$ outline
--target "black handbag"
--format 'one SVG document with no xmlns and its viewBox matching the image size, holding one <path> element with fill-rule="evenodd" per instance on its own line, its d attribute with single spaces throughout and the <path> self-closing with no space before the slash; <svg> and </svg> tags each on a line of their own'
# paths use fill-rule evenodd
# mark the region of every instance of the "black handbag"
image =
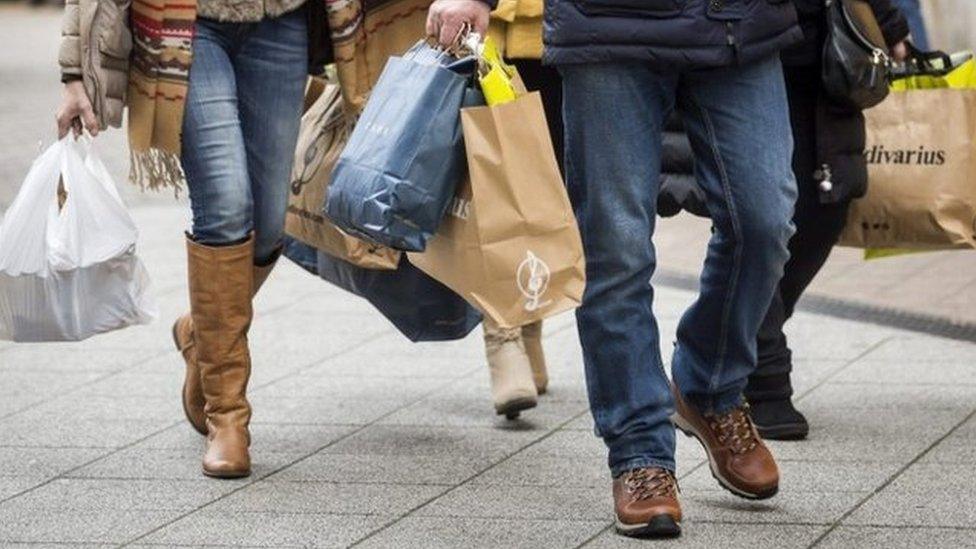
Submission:
<svg viewBox="0 0 976 549">
<path fill-rule="evenodd" d="M 891 81 L 891 61 L 881 29 L 869 3 L 864 0 L 826 0 L 827 36 L 824 48 L 822 70 L 822 81 L 827 96 L 838 104 L 856 110 L 863 110 L 877 105 L 887 97 Z"/>
</svg>

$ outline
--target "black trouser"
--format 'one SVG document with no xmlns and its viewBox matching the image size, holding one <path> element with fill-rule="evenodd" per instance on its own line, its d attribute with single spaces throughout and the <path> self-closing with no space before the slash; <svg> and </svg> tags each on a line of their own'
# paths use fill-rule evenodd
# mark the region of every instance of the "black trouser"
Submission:
<svg viewBox="0 0 976 549">
<path fill-rule="evenodd" d="M 555 68 L 542 65 L 541 60 L 529 59 L 516 59 L 511 61 L 516 67 L 527 89 L 531 91 L 539 91 L 541 96 L 546 117 L 557 160 L 561 171 L 563 167 L 564 149 L 562 107 L 562 88 L 560 75 Z"/>
<path fill-rule="evenodd" d="M 791 68 L 785 70 L 795 148 L 793 161 L 799 192 L 794 218 L 797 231 L 789 243 L 790 259 L 785 267 L 784 274 L 758 334 L 758 367 L 750 377 L 745 394 L 749 401 L 786 399 L 793 393 L 789 378 L 792 367 L 792 354 L 782 327 L 792 315 L 799 298 L 825 263 L 846 222 L 849 201 L 827 205 L 820 202 L 818 184 L 814 177 L 817 167 L 817 86 L 810 83 L 809 71 L 816 68 Z"/>
</svg>

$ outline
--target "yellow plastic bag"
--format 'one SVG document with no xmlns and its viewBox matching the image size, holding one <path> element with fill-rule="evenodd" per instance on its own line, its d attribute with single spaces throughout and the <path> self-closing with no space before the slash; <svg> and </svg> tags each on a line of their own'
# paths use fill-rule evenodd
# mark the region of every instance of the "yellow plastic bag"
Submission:
<svg viewBox="0 0 976 549">
<path fill-rule="evenodd" d="M 514 82 L 517 74 L 515 68 L 505 63 L 500 54 L 497 47 L 491 37 L 487 37 L 483 43 L 481 52 L 479 82 L 483 92 L 488 106 L 493 106 L 514 101 L 520 95 Z"/>
</svg>

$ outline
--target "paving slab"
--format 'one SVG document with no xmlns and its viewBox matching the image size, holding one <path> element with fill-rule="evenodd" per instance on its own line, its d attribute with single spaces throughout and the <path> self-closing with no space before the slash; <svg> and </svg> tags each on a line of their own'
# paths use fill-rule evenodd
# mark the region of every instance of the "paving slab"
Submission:
<svg viewBox="0 0 976 549">
<path fill-rule="evenodd" d="M 976 472 L 972 464 L 932 463 L 916 463 L 857 510 L 844 523 L 849 525 L 934 526 L 943 527 L 976 528 L 976 492 L 972 488 L 976 479 Z"/>
<path fill-rule="evenodd" d="M 798 525 L 768 525 L 711 523 L 692 520 L 688 520 L 684 523 L 682 536 L 679 541 L 666 544 L 684 548 L 717 549 L 751 549 L 762 548 L 777 549 L 806 548 L 826 528 L 820 526 Z M 646 548 L 650 545 L 658 545 L 646 540 L 636 540 L 615 534 L 612 530 L 608 530 L 583 547 L 587 549 L 633 549 Z"/>
<path fill-rule="evenodd" d="M 394 517 L 374 515 L 341 515 L 262 513 L 231 513 L 220 511 L 201 511 L 175 522 L 140 540 L 149 543 L 168 545 L 195 545 L 200 544 L 251 545 L 279 547 L 294 546 L 332 548 L 345 547 L 391 521 Z"/>
<path fill-rule="evenodd" d="M 448 486 L 388 484 L 381 483 L 383 479 L 379 476 L 373 483 L 300 481 L 296 482 L 256 482 L 209 507 L 212 512 L 247 512 L 373 515 L 400 515 L 446 491 Z"/>
<path fill-rule="evenodd" d="M 357 547 L 376 549 L 397 549 L 423 547 L 429 549 L 494 549 L 500 547 L 526 549 L 561 548 L 578 546 L 605 527 L 605 523 L 598 521 L 588 521 L 569 518 L 561 520 L 531 520 L 429 517 L 410 516 L 360 543 Z"/>
<path fill-rule="evenodd" d="M 847 549 L 853 547 L 883 547 L 887 549 L 915 549 L 921 547 L 949 547 L 961 549 L 976 548 L 976 529 L 935 528 L 931 527 L 864 527 L 842 526 L 831 532 L 817 547 L 821 549 Z"/>
</svg>

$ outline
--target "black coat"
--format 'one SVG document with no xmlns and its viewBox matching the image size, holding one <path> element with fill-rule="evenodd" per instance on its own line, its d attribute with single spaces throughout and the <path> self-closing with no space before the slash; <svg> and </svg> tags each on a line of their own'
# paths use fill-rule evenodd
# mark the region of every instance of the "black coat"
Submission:
<svg viewBox="0 0 976 549">
<path fill-rule="evenodd" d="M 773 54 L 802 38 L 793 5 L 787 0 L 546 0 L 544 19 L 545 62 L 550 65 L 634 60 L 649 62 L 659 67 L 679 70 L 747 63 Z"/>
<path fill-rule="evenodd" d="M 784 64 L 794 76 L 785 80 L 792 105 L 791 112 L 795 126 L 816 128 L 813 139 L 795 139 L 797 143 L 815 147 L 818 168 L 811 173 L 796 173 L 799 185 L 817 185 L 821 202 L 826 204 L 844 202 L 863 196 L 867 189 L 868 177 L 866 161 L 863 154 L 866 140 L 863 114 L 859 111 L 852 111 L 834 104 L 820 91 L 815 101 L 807 101 L 811 91 L 809 86 L 819 84 L 820 61 L 825 39 L 825 12 L 823 0 L 794 0 L 805 35 L 804 40 L 781 53 Z M 665 140 L 666 146 L 662 158 L 662 185 L 658 206 L 659 212 L 664 215 L 677 213 L 675 204 L 696 215 L 707 216 L 703 194 L 693 180 L 693 161 L 690 148 L 678 122 L 671 122 Z M 905 39 L 909 33 L 906 20 L 890 0 L 869 0 L 880 23 L 887 43 L 892 46 Z M 796 117 L 813 117 L 814 124 L 796 123 Z M 797 73 L 809 71 L 811 78 L 796 78 Z M 828 190 L 822 183 L 828 176 L 831 183 Z"/>
</svg>

